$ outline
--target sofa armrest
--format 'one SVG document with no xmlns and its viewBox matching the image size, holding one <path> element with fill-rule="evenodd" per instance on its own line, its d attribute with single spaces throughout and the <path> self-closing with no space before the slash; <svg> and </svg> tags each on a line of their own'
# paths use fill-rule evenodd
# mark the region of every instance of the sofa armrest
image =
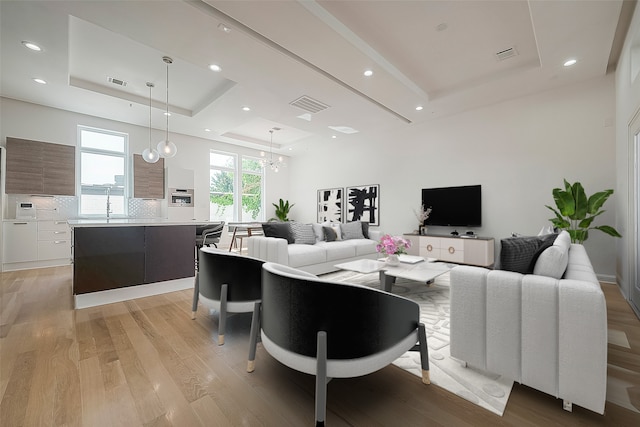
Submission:
<svg viewBox="0 0 640 427">
<path fill-rule="evenodd" d="M 380 230 L 373 230 L 369 229 L 368 233 L 369 235 L 369 239 L 371 240 L 380 241 L 381 238 L 384 234 L 384 232 Z"/>
<path fill-rule="evenodd" d="M 248 255 L 255 258 L 284 265 L 289 265 L 288 246 L 288 242 L 285 238 L 280 238 L 260 236 L 252 236 L 247 239 Z"/>
</svg>

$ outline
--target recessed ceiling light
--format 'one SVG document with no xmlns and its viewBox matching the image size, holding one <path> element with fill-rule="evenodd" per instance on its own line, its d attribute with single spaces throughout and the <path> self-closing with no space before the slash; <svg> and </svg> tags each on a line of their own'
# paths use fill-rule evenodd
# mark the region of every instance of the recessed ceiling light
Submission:
<svg viewBox="0 0 640 427">
<path fill-rule="evenodd" d="M 170 118 L 171 114 L 172 113 L 167 112 L 162 113 L 166 116 L 169 116 Z"/>
<path fill-rule="evenodd" d="M 418 111 L 419 111 L 423 110 L 423 106 L 421 105 L 419 105 L 414 108 Z"/>
<path fill-rule="evenodd" d="M 38 51 L 38 52 L 42 50 L 42 48 L 36 44 L 28 41 L 22 41 L 22 44 L 27 48 L 34 51 Z"/>
<path fill-rule="evenodd" d="M 207 128 L 205 128 L 204 131 L 207 132 L 211 132 L 211 129 Z"/>
<path fill-rule="evenodd" d="M 251 109 L 251 108 L 247 106 L 243 106 L 242 109 L 242 110 L 247 112 L 252 110 Z"/>
<path fill-rule="evenodd" d="M 221 67 L 219 65 L 215 64 L 213 64 L 209 65 L 209 67 L 212 71 L 216 72 L 220 72 L 221 71 Z"/>
<path fill-rule="evenodd" d="M 33 81 L 37 82 L 35 83 L 43 84 L 43 85 L 48 83 L 44 80 L 39 78 L 34 78 Z"/>
<path fill-rule="evenodd" d="M 570 59 L 563 63 L 563 65 L 566 67 L 568 67 L 573 65 L 577 63 L 577 60 L 575 59 Z"/>
<path fill-rule="evenodd" d="M 231 32 L 231 28 L 226 25 L 227 24 L 221 23 L 216 27 L 221 31 L 222 31 L 226 33 L 230 33 Z"/>
<path fill-rule="evenodd" d="M 365 70 L 363 74 L 365 75 L 363 76 L 369 77 L 373 75 L 373 71 L 368 69 L 366 70 Z"/>
<path fill-rule="evenodd" d="M 331 129 L 342 133 L 348 134 L 352 134 L 360 132 L 359 131 L 351 127 L 347 126 L 327 126 Z"/>
<path fill-rule="evenodd" d="M 336 135 L 332 135 L 332 139 L 336 139 L 338 137 Z"/>
</svg>

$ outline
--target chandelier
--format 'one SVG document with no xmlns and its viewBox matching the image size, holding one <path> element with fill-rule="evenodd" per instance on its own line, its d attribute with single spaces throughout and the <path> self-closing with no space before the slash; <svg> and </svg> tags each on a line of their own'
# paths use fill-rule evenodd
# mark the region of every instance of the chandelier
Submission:
<svg viewBox="0 0 640 427">
<path fill-rule="evenodd" d="M 264 168 L 270 167 L 274 172 L 278 172 L 280 167 L 286 166 L 283 160 L 284 160 L 282 156 L 280 156 L 274 161 L 273 154 L 273 135 L 274 131 L 280 130 L 280 128 L 275 127 L 269 130 L 270 136 L 270 148 L 269 155 L 268 158 L 264 151 L 259 152 L 261 157 L 260 162 L 261 166 Z"/>
</svg>

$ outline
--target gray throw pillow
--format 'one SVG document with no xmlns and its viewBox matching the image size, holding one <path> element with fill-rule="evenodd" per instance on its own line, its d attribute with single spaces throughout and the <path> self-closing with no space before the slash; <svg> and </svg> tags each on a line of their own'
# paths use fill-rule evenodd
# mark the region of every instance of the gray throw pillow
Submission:
<svg viewBox="0 0 640 427">
<path fill-rule="evenodd" d="M 312 224 L 304 224 L 296 222 L 293 222 L 290 224 L 293 235 L 294 243 L 299 244 L 308 244 L 312 245 L 316 243 L 316 237 L 313 228 Z"/>
<path fill-rule="evenodd" d="M 360 221 L 355 221 L 341 225 L 342 238 L 343 240 L 356 239 L 365 239 L 362 231 L 362 225 Z"/>
<path fill-rule="evenodd" d="M 271 237 L 282 238 L 286 239 L 289 244 L 294 243 L 294 239 L 289 222 L 268 222 L 262 224 L 263 232 L 266 237 Z"/>
</svg>

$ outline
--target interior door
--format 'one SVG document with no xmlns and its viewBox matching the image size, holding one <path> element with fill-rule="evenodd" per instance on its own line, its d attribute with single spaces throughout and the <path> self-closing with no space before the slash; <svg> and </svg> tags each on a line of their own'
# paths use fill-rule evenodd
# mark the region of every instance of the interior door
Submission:
<svg viewBox="0 0 640 427">
<path fill-rule="evenodd" d="M 634 167 L 634 177 L 630 191 L 631 218 L 633 218 L 633 223 L 630 229 L 633 233 L 632 244 L 633 245 L 630 260 L 630 270 L 632 285 L 630 295 L 630 302 L 639 317 L 640 317 L 640 223 L 640 114 L 637 114 L 635 118 L 632 122 L 629 129 L 629 139 L 630 155 L 632 155 Z"/>
</svg>

